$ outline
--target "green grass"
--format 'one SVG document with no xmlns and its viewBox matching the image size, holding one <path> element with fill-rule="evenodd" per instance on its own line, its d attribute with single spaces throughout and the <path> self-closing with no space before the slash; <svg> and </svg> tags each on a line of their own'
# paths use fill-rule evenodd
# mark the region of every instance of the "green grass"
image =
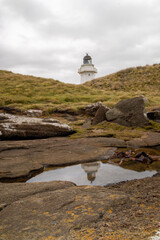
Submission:
<svg viewBox="0 0 160 240">
<path fill-rule="evenodd" d="M 134 68 L 130 68 L 101 78 L 95 79 L 82 85 L 66 84 L 55 80 L 23 75 L 1 70 L 0 73 L 0 106 L 13 106 L 25 109 L 34 108 L 46 110 L 50 113 L 52 108 L 58 108 L 63 109 L 68 108 L 76 110 L 90 103 L 101 101 L 110 107 L 117 103 L 120 100 L 143 95 L 147 97 L 149 101 L 148 108 L 154 108 L 160 106 L 160 64 L 154 64 L 156 65 Z"/>
</svg>

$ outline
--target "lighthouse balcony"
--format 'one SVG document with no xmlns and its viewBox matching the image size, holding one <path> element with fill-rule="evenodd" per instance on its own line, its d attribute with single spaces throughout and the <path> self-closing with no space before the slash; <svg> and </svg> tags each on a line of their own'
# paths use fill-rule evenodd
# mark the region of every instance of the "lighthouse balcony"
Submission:
<svg viewBox="0 0 160 240">
<path fill-rule="evenodd" d="M 78 71 L 79 74 L 87 72 L 90 72 L 97 73 L 97 69 L 95 68 L 93 64 L 84 64 L 86 65 L 82 65 Z"/>
</svg>

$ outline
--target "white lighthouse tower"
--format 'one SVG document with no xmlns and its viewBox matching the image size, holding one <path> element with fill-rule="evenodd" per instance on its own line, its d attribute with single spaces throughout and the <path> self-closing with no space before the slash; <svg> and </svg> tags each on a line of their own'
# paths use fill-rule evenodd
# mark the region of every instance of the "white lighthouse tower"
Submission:
<svg viewBox="0 0 160 240">
<path fill-rule="evenodd" d="M 85 81 L 89 81 L 95 78 L 95 74 L 97 73 L 97 70 L 92 63 L 92 59 L 87 53 L 86 55 L 83 59 L 83 63 L 78 71 L 78 72 L 81 76 L 81 84 L 87 82 Z"/>
</svg>

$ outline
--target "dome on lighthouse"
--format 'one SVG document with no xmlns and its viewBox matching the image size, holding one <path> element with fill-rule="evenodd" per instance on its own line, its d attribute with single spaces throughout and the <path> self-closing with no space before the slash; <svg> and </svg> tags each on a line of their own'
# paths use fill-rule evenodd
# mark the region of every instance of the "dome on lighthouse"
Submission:
<svg viewBox="0 0 160 240">
<path fill-rule="evenodd" d="M 85 57 L 83 59 L 83 64 L 92 64 L 92 59 L 88 54 L 88 52 Z"/>
</svg>

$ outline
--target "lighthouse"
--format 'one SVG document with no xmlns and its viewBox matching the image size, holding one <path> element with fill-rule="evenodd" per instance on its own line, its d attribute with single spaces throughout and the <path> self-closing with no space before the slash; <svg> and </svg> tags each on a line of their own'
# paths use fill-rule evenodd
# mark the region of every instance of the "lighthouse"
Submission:
<svg viewBox="0 0 160 240">
<path fill-rule="evenodd" d="M 82 84 L 95 78 L 95 74 L 97 73 L 97 70 L 92 63 L 92 59 L 88 54 L 88 52 L 85 57 L 84 55 L 83 62 L 83 63 L 78 71 L 78 73 L 79 73 L 81 77 L 81 81 L 80 83 Z"/>
</svg>

